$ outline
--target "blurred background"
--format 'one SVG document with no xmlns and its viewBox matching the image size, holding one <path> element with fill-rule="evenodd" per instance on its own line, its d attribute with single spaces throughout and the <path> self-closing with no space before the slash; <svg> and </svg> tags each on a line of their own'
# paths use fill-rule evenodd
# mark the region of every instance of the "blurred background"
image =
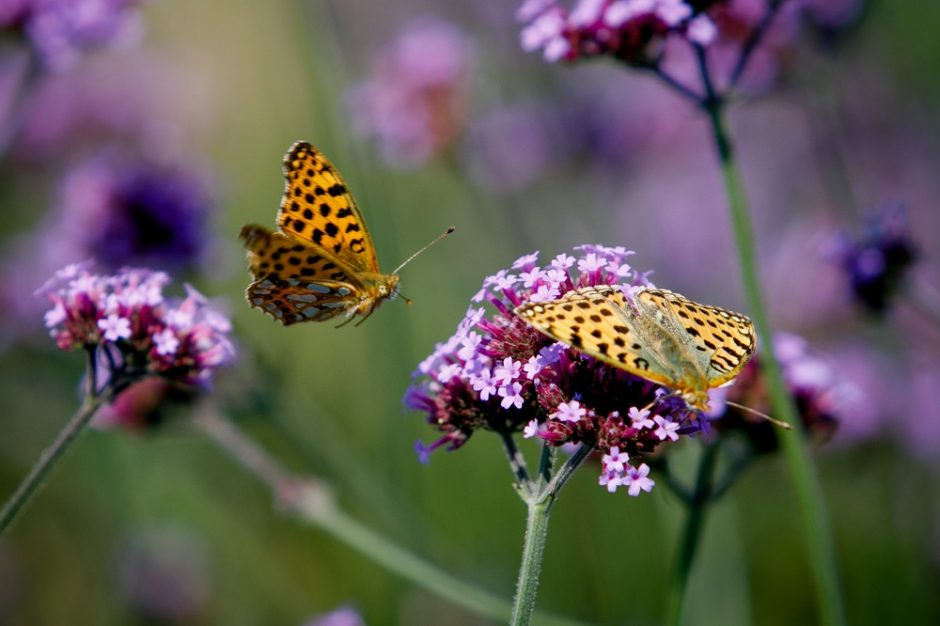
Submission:
<svg viewBox="0 0 940 626">
<path fill-rule="evenodd" d="M 254 2 L 245 0 L 155 1 L 95 2 L 77 17 L 52 2 L 0 2 L 0 416 L 0 498 L 12 491 L 78 404 L 82 357 L 57 351 L 43 328 L 44 301 L 31 295 L 59 266 L 92 257 L 107 268 L 133 264 L 165 269 L 223 304 L 233 318 L 240 358 L 216 383 L 214 402 L 296 472 L 316 472 L 334 484 L 344 505 L 360 520 L 452 573 L 509 598 L 515 582 L 525 516 L 497 438 L 480 433 L 456 453 L 438 452 L 422 466 L 411 448 L 438 434 L 401 404 L 415 366 L 452 332 L 484 278 L 536 249 L 544 261 L 583 242 L 626 246 L 658 285 L 746 313 L 720 179 L 705 124 L 695 109 L 649 76 L 610 63 L 550 64 L 520 48 L 516 1 Z M 940 323 L 937 316 L 940 161 L 940 4 L 846 1 L 840 11 L 784 15 L 755 57 L 731 116 L 754 214 L 767 300 L 778 329 L 802 335 L 850 396 L 833 439 L 814 448 L 832 517 L 850 624 L 940 622 Z M 341 607 L 352 607 L 369 624 L 484 624 L 489 622 L 414 587 L 325 536 L 279 516 L 267 491 L 187 425 L 187 411 L 144 399 L 109 411 L 74 447 L 17 525 L 0 542 L 0 624 L 301 624 Z M 273 226 L 283 184 L 280 159 L 298 138 L 312 141 L 337 165 L 358 200 L 386 272 L 451 224 L 458 232 L 404 268 L 400 288 L 415 304 L 388 303 L 360 328 L 313 324 L 282 328 L 243 302 L 248 278 L 236 233 L 246 221 Z M 609 495 L 587 470 L 573 480 L 554 510 L 538 607 L 595 624 L 660 624 L 684 508 L 663 486 L 637 499 Z M 689 624 L 812 624 L 815 603 L 798 513 L 785 462 L 772 456 L 753 466 L 710 512 L 689 597 Z M 866 288 L 865 277 L 887 275 L 892 298 Z M 762 2 L 734 2 L 744 24 Z"/>
</svg>

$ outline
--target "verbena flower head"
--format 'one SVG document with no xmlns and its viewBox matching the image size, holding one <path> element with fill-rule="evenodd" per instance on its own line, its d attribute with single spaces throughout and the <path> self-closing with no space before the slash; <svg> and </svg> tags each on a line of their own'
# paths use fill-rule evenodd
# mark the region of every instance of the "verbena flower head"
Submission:
<svg viewBox="0 0 940 626">
<path fill-rule="evenodd" d="M 831 256 L 840 264 L 848 280 L 855 299 L 870 312 L 880 314 L 887 310 L 893 298 L 901 287 L 911 266 L 917 259 L 918 249 L 908 225 L 903 207 L 894 207 L 869 222 L 864 233 L 854 238 L 844 234 L 840 235 L 834 243 Z"/>
<path fill-rule="evenodd" d="M 45 65 L 54 70 L 66 69 L 75 63 L 83 53 L 100 47 L 133 43 L 140 37 L 141 29 L 137 7 L 141 0 L 16 0 L 8 1 L 0 2 L 0 28 L 15 29 L 22 32 Z"/>
<path fill-rule="evenodd" d="M 474 48 L 468 36 L 455 26 L 442 20 L 425 17 L 408 24 L 397 37 L 377 53 L 372 74 L 368 80 L 351 90 L 348 97 L 356 129 L 363 135 L 375 140 L 386 161 L 392 166 L 405 168 L 418 166 L 450 148 L 458 137 L 466 122 L 466 103 L 474 57 Z"/>
<path fill-rule="evenodd" d="M 169 281 L 168 274 L 142 269 L 126 268 L 112 275 L 93 274 L 86 264 L 73 264 L 59 271 L 39 292 L 49 298 L 53 306 L 45 315 L 45 325 L 61 350 L 97 348 L 102 358 L 116 364 L 110 376 L 121 376 L 119 383 L 133 382 L 147 375 L 157 375 L 176 383 L 194 386 L 206 386 L 217 368 L 231 363 L 234 358 L 234 347 L 229 337 L 231 326 L 229 320 L 192 287 L 186 284 L 186 297 L 181 300 L 167 300 L 162 291 Z"/>
<path fill-rule="evenodd" d="M 633 269 L 628 262 L 631 251 L 589 244 L 574 249 L 573 254 L 559 254 L 544 265 L 537 264 L 538 252 L 518 259 L 512 267 L 487 277 L 453 336 L 441 344 L 419 366 L 405 400 L 407 406 L 427 413 L 427 421 L 444 434 L 430 446 L 418 444 L 419 454 L 424 458 L 437 447 L 459 448 L 479 429 L 508 433 L 522 433 L 525 438 L 539 439 L 550 445 L 586 444 L 605 455 L 599 482 L 612 492 L 623 486 L 631 496 L 650 489 L 653 483 L 640 456 L 651 453 L 661 444 L 700 431 L 703 421 L 694 421 L 682 399 L 667 395 L 661 386 L 605 364 L 544 336 L 512 313 L 523 302 L 555 299 L 574 289 L 602 284 L 647 285 L 646 275 Z"/>
<path fill-rule="evenodd" d="M 703 2 L 687 2 L 683 0 L 577 0 L 569 11 L 553 0 L 526 0 L 517 12 L 517 17 L 524 25 L 520 35 L 522 47 L 528 51 L 541 50 L 547 61 L 570 61 L 603 56 L 611 57 L 628 63 L 642 65 L 655 63 L 662 52 L 662 47 L 668 37 L 681 37 L 702 45 L 710 45 L 717 33 L 716 24 L 702 11 L 716 2 L 707 0 Z"/>
</svg>

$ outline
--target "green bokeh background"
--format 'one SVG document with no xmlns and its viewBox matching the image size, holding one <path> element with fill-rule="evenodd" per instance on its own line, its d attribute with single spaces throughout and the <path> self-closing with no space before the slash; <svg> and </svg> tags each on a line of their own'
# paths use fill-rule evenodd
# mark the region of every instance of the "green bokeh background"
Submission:
<svg viewBox="0 0 940 626">
<path fill-rule="evenodd" d="M 536 247 L 551 256 L 582 242 L 621 244 L 638 250 L 641 268 L 645 249 L 681 241 L 682 232 L 666 233 L 661 241 L 612 240 L 603 200 L 571 180 L 550 180 L 508 203 L 476 192 L 442 163 L 407 173 L 388 169 L 351 131 L 343 93 L 368 72 L 370 54 L 410 16 L 427 10 L 457 21 L 480 41 L 479 72 L 494 90 L 552 98 L 570 68 L 548 67 L 516 48 L 517 27 L 508 19 L 503 30 L 484 27 L 472 8 L 455 2 L 282 2 L 162 0 L 145 6 L 145 52 L 162 62 L 174 77 L 170 111 L 192 148 L 215 168 L 220 196 L 219 232 L 225 243 L 215 274 L 198 283 L 205 293 L 229 301 L 243 360 L 218 382 L 218 403 L 293 470 L 319 473 L 336 486 L 343 504 L 363 522 L 465 580 L 510 598 L 520 554 L 525 511 L 514 491 L 498 439 L 480 433 L 457 453 L 437 453 L 426 467 L 417 463 L 411 444 L 434 437 L 419 415 L 404 412 L 401 400 L 415 365 L 453 331 L 482 279 Z M 155 624 L 129 607 L 118 588 L 116 565 L 126 538 L 152 528 L 182 528 L 204 549 L 209 594 L 203 609 L 186 624 L 293 624 L 346 603 L 359 608 L 368 624 L 484 624 L 488 622 L 414 587 L 324 535 L 280 516 L 268 491 L 187 426 L 184 413 L 154 433 L 88 432 L 69 453 L 28 511 L 0 542 L 0 624 Z M 278 168 L 287 145 L 308 138 L 331 157 L 356 193 L 385 268 L 390 268 L 450 224 L 458 232 L 402 271 L 402 290 L 415 304 L 388 303 L 362 327 L 335 330 L 327 324 L 282 328 L 243 304 L 244 276 L 236 235 L 243 222 L 271 223 L 283 185 Z M 820 472 L 830 505 L 850 624 L 927 624 L 940 622 L 940 527 L 937 469 L 913 460 L 894 443 L 885 438 L 849 448 L 818 450 Z M 602 624 L 659 624 L 684 509 L 663 487 L 637 500 L 608 494 L 597 486 L 594 471 L 581 471 L 554 509 L 538 606 L 559 614 Z M 710 513 L 690 591 L 688 624 L 813 624 L 814 595 L 792 486 L 781 458 L 760 461 Z M 14 347 L 0 356 L 0 495 L 9 493 L 76 406 L 82 358 L 48 348 Z M 937 112 L 940 6 L 875 1 L 863 28 L 844 51 L 853 67 L 877 64 L 913 102 Z M 694 441 L 676 451 L 679 467 L 694 467 Z M 663 285 L 681 269 L 656 268 Z M 727 276 L 727 293 L 738 294 L 737 274 Z M 32 200 L 44 207 L 49 192 L 36 189 Z M 13 217 L 7 231 L 29 227 Z M 711 167 L 711 153 L 702 152 L 702 167 Z"/>
</svg>

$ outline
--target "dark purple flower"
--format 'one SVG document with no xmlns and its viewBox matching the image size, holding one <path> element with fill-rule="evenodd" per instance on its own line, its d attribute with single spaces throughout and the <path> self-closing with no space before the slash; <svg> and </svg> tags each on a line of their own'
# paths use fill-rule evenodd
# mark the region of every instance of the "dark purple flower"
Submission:
<svg viewBox="0 0 940 626">
<path fill-rule="evenodd" d="M 95 347 L 102 362 L 108 364 L 108 376 L 121 376 L 120 384 L 135 382 L 147 375 L 156 375 L 185 386 L 207 386 L 216 368 L 230 364 L 234 358 L 234 348 L 229 337 L 231 326 L 229 320 L 192 287 L 186 284 L 187 297 L 181 301 L 167 301 L 163 295 L 163 288 L 170 280 L 165 273 L 126 268 L 113 275 L 92 274 L 86 264 L 73 264 L 59 271 L 39 292 L 52 300 L 53 306 L 45 315 L 45 323 L 60 350 L 71 350 Z"/>
<path fill-rule="evenodd" d="M 895 207 L 869 222 L 865 232 L 854 239 L 843 234 L 836 240 L 833 256 L 843 269 L 849 281 L 853 294 L 858 302 L 869 311 L 876 314 L 884 313 L 903 284 L 906 276 L 918 256 L 918 248 L 909 229 L 903 208 Z"/>
<path fill-rule="evenodd" d="M 521 257 L 509 268 L 485 279 L 483 287 L 472 299 L 474 303 L 488 303 L 493 309 L 472 305 L 452 337 L 442 344 L 417 368 L 416 381 L 405 397 L 406 406 L 425 412 L 429 423 L 445 434 L 434 443 L 417 449 L 423 458 L 442 445 L 454 450 L 464 444 L 475 431 L 482 429 L 505 433 L 522 433 L 525 438 L 541 439 L 551 445 L 586 444 L 618 460 L 603 464 L 600 482 L 611 491 L 623 485 L 631 496 L 653 487 L 645 464 L 624 465 L 622 460 L 649 454 L 661 444 L 699 431 L 703 422 L 694 420 L 682 400 L 667 395 L 661 386 L 600 362 L 539 333 L 512 312 L 515 307 L 527 301 L 556 299 L 572 289 L 601 284 L 645 284 L 645 275 L 632 269 L 626 261 L 631 253 L 625 249 L 591 245 L 576 248 L 574 255 L 560 254 L 544 266 L 537 265 L 537 253 Z"/>
<path fill-rule="evenodd" d="M 54 252 L 59 265 L 91 257 L 109 270 L 128 265 L 143 265 L 173 272 L 196 270 L 207 257 L 212 239 L 209 234 L 210 220 L 214 207 L 206 174 L 196 169 L 179 164 L 166 164 L 109 151 L 82 163 L 68 174 L 61 188 L 59 204 L 43 229 L 43 236 L 56 243 L 46 248 Z"/>
<path fill-rule="evenodd" d="M 13 29 L 19 27 L 24 22 L 35 2 L 34 0 L 0 0 L 0 29 Z"/>
</svg>

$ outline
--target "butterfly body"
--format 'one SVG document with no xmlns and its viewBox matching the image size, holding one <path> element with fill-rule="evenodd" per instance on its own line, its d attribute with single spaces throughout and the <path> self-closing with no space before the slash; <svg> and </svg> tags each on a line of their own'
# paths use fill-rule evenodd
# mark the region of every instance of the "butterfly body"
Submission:
<svg viewBox="0 0 940 626">
<path fill-rule="evenodd" d="M 385 274 L 380 271 L 372 241 L 355 201 L 339 173 L 325 156 L 307 142 L 297 142 L 288 151 L 284 160 L 285 189 L 277 219 L 280 230 L 276 232 L 255 224 L 243 226 L 240 235 L 248 252 L 249 271 L 254 279 L 245 292 L 249 304 L 285 325 L 308 321 L 324 321 L 340 317 L 350 322 L 355 316 L 368 317 L 383 301 L 396 297 L 399 278 L 396 274 Z"/>
<path fill-rule="evenodd" d="M 527 303 L 517 307 L 516 313 L 536 329 L 593 357 L 636 375 L 673 389 L 691 407 L 700 411 L 708 411 L 708 390 L 729 382 L 741 371 L 753 352 L 755 345 L 753 323 L 745 316 L 717 307 L 696 303 L 671 291 L 646 287 L 635 289 L 628 298 L 618 286 L 601 285 L 574 290 L 556 301 Z"/>
</svg>

